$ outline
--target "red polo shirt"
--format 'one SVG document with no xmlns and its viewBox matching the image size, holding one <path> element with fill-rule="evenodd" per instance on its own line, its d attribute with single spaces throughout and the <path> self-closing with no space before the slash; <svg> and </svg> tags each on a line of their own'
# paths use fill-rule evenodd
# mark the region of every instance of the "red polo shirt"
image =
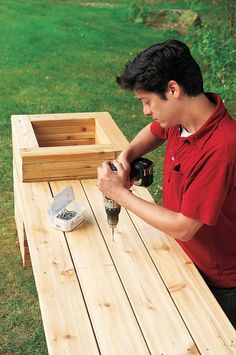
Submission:
<svg viewBox="0 0 236 355">
<path fill-rule="evenodd" d="M 203 274 L 209 285 L 219 287 L 236 287 L 236 123 L 227 111 L 220 97 L 215 94 L 206 94 L 217 105 L 214 112 L 203 126 L 195 133 L 188 137 L 180 137 L 180 130 L 179 126 L 166 129 L 161 128 L 158 122 L 154 121 L 151 125 L 151 131 L 153 135 L 166 140 L 166 151 L 164 165 L 163 206 L 176 212 L 180 212 L 186 216 L 195 219 L 200 220 L 204 223 L 192 240 L 186 242 L 178 241 L 181 246 Z"/>
</svg>

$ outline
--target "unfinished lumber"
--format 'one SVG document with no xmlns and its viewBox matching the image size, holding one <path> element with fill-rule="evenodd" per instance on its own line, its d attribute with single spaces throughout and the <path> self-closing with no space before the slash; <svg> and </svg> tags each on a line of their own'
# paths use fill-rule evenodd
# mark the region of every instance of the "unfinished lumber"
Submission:
<svg viewBox="0 0 236 355">
<path fill-rule="evenodd" d="M 29 148 L 38 147 L 38 143 L 30 120 L 28 115 L 12 115 L 11 118 L 12 125 L 12 129 L 14 133 L 14 137 L 13 141 L 16 141 L 17 147 L 21 149 L 24 148 Z"/>
<path fill-rule="evenodd" d="M 156 354 L 181 354 L 188 353 L 191 349 L 191 354 L 197 354 L 199 353 L 190 334 L 182 321 L 182 319 L 162 281 L 160 276 L 151 259 L 126 211 L 123 208 L 120 215 L 120 220 L 115 233 L 115 242 L 112 241 L 111 234 L 111 230 L 107 223 L 102 194 L 97 188 L 95 180 L 83 180 L 82 185 L 97 221 L 118 273 L 124 287 L 130 303 L 134 312 L 151 353 Z"/>
<path fill-rule="evenodd" d="M 103 129 L 101 124 L 97 123 L 96 126 L 95 136 L 95 140 L 97 144 L 110 144 L 110 142 L 114 140 L 114 136 L 111 141 L 108 136 L 104 131 L 104 129 Z M 98 123 L 98 120 L 97 121 Z"/>
<path fill-rule="evenodd" d="M 36 180 L 42 180 L 46 181 L 55 180 L 61 180 L 77 178 L 78 179 L 96 177 L 97 175 L 97 167 L 105 160 L 111 160 L 115 159 L 115 155 L 113 146 L 109 144 L 110 145 L 96 145 L 90 146 L 86 145 L 82 147 L 64 147 L 67 148 L 57 147 L 36 149 L 25 149 L 21 151 L 23 167 L 22 169 L 23 173 L 23 181 L 28 182 Z"/>
<path fill-rule="evenodd" d="M 14 158 L 20 179 L 24 182 L 90 178 L 95 178 L 97 175 L 97 167 L 105 160 L 109 161 L 115 159 L 128 143 L 123 135 L 114 122 L 109 114 L 105 112 L 101 113 L 92 113 L 56 114 L 38 115 L 28 115 L 12 116 L 11 120 L 12 124 L 13 150 Z"/>
<path fill-rule="evenodd" d="M 159 272 L 174 301 L 201 354 L 236 354 L 236 332 L 226 316 L 210 291 L 197 269 L 174 239 L 162 233 L 149 225 L 133 214 L 129 212 L 130 217 L 135 225 Z M 150 194 L 147 189 L 135 186 L 132 192 L 145 200 L 154 202 Z"/>
<path fill-rule="evenodd" d="M 117 151 L 117 155 L 127 147 L 128 142 L 127 140 L 114 121 L 109 113 L 105 114 L 107 115 L 98 115 L 96 121 L 96 126 L 100 128 L 99 129 L 103 131 L 103 134 L 109 137 L 110 141 L 113 145 L 116 151 Z"/>
<path fill-rule="evenodd" d="M 20 250 L 23 266 L 24 268 L 29 267 L 31 267 L 31 263 L 29 251 L 28 244 L 26 236 L 25 228 L 22 216 L 22 212 L 21 199 L 18 181 L 16 173 L 16 169 L 14 165 L 13 170 L 14 192 L 14 212 L 16 227 L 17 234 Z"/>
<path fill-rule="evenodd" d="M 149 354 L 149 351 L 140 328 L 126 295 L 103 239 L 102 235 L 91 210 L 90 205 L 79 181 L 68 181 L 74 190 L 76 200 L 85 205 L 87 209 L 86 219 L 81 225 L 71 232 L 65 233 L 71 254 L 88 309 L 95 334 L 101 353 L 106 355 L 135 354 Z M 53 193 L 58 193 L 68 186 L 68 182 L 58 182 L 50 183 Z"/>
<path fill-rule="evenodd" d="M 21 150 L 29 148 L 39 148 L 38 143 L 36 138 L 28 115 L 14 115 L 11 117 L 12 135 L 13 157 L 13 161 L 15 162 L 15 166 L 19 177 L 22 182 L 23 180 L 22 161 Z"/>
<path fill-rule="evenodd" d="M 37 140 L 40 147 L 43 146 L 60 146 L 92 144 L 95 144 L 95 118 L 75 119 L 67 119 L 67 120 L 58 118 L 60 119 L 34 120 L 31 121 L 34 132 Z"/>
<path fill-rule="evenodd" d="M 23 262 L 28 260 L 30 253 L 49 354 L 87 355 L 96 354 L 110 355 L 131 354 L 174 354 L 218 354 L 223 355 L 236 353 L 235 331 L 220 308 L 193 264 L 175 241 L 124 209 L 121 210 L 120 220 L 115 233 L 115 243 L 111 237 L 111 230 L 107 223 L 102 194 L 98 189 L 96 180 L 90 177 L 96 175 L 96 168 L 103 160 L 114 160 L 127 145 L 127 141 L 107 112 L 85 113 L 12 116 L 15 215 L 17 228 Z M 48 211 L 51 207 L 52 196 L 69 186 L 73 186 L 75 199 L 85 205 L 87 209 L 85 221 L 72 231 L 64 233 L 52 227 L 48 218 Z M 145 200 L 154 201 L 146 189 L 134 187 L 133 192 Z M 94 139 L 95 144 L 78 144 L 84 140 Z M 26 174 L 27 178 L 31 183 L 23 182 Z M 66 181 L 60 179 L 71 179 Z"/>
<path fill-rule="evenodd" d="M 32 265 L 37 290 L 48 349 L 49 355 L 62 354 L 99 354 L 99 352 L 86 308 L 81 291 L 63 232 L 53 229 L 49 224 L 47 213 L 51 203 L 51 192 L 48 183 L 23 183 L 19 182 L 22 205 L 22 210 L 26 233 L 31 255 Z"/>
</svg>

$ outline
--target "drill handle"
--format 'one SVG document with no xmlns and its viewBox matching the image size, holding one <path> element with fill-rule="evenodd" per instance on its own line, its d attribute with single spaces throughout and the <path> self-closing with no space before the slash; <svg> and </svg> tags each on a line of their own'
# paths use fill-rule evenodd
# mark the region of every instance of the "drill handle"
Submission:
<svg viewBox="0 0 236 355">
<path fill-rule="evenodd" d="M 117 169 L 113 163 L 110 162 L 108 163 L 112 171 L 117 171 Z"/>
<path fill-rule="evenodd" d="M 135 185 L 147 187 L 151 185 L 153 181 L 153 162 L 150 160 L 146 158 L 141 157 L 131 162 L 130 167 L 131 167 L 130 174 L 130 180 L 132 180 Z M 112 171 L 117 171 L 117 169 L 113 163 L 109 162 L 109 165 Z"/>
</svg>

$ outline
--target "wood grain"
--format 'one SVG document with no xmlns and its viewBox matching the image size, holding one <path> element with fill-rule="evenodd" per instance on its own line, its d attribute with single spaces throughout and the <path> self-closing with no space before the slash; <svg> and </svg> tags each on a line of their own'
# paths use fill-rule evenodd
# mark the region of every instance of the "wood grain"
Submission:
<svg viewBox="0 0 236 355">
<path fill-rule="evenodd" d="M 98 189 L 95 180 L 81 181 L 87 197 L 90 202 L 92 209 L 109 250 L 118 273 L 121 279 L 136 317 L 144 335 L 151 353 L 156 354 L 184 354 L 191 350 L 191 354 L 198 354 L 198 351 L 171 298 L 163 283 L 158 271 L 155 267 L 135 228 L 126 211 L 123 208 L 120 215 L 120 220 L 115 235 L 115 242 L 112 242 L 111 234 L 111 230 L 107 223 L 104 208 L 102 195 Z"/>
<path fill-rule="evenodd" d="M 201 354 L 236 354 L 236 332 L 210 291 L 205 282 L 194 265 L 174 239 L 169 237 L 150 226 L 133 214 L 129 213 L 151 257 L 159 271 L 162 278 L 173 299 Z M 139 187 L 134 187 L 133 192 L 138 196 L 149 201 L 154 201 L 147 189 Z"/>
<path fill-rule="evenodd" d="M 93 331 L 74 268 L 63 232 L 53 229 L 49 223 L 47 213 L 51 203 L 51 193 L 47 183 L 23 183 L 19 182 L 23 216 L 29 246 L 31 255 L 32 265 L 38 294 L 49 354 L 99 354 Z"/>
</svg>

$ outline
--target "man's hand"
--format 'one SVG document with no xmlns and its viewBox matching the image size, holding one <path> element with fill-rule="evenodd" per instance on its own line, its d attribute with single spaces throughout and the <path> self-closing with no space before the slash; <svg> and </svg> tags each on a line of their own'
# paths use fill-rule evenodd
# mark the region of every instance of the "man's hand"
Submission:
<svg viewBox="0 0 236 355">
<path fill-rule="evenodd" d="M 126 151 L 122 151 L 119 155 L 117 159 L 118 162 L 121 163 L 124 169 L 127 173 L 128 177 L 130 174 L 131 167 L 130 165 L 131 161 L 129 161 L 127 152 Z"/>
<path fill-rule="evenodd" d="M 118 199 L 122 191 L 130 188 L 131 184 L 129 177 L 129 173 L 125 170 L 122 164 L 116 160 L 114 160 L 113 163 L 117 170 L 118 171 L 112 171 L 110 166 L 109 166 L 108 162 L 103 162 L 101 166 L 97 168 L 98 176 L 98 186 L 101 192 L 107 197 L 116 200 Z"/>
</svg>

